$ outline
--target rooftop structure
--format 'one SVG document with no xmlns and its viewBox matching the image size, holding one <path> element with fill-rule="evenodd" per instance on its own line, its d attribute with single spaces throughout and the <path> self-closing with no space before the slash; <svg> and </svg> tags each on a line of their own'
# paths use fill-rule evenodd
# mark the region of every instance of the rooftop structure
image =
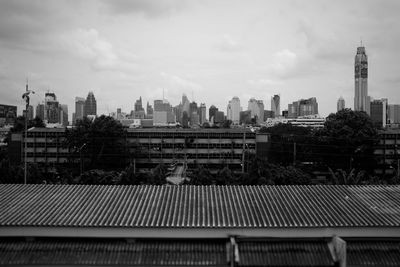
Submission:
<svg viewBox="0 0 400 267">
<path fill-rule="evenodd" d="M 400 186 L 101 186 L 79 185 L 8 185 L 0 184 L 0 265 L 15 266 L 49 265 L 56 266 L 86 265 L 119 266 L 342 266 L 400 266 Z"/>
</svg>

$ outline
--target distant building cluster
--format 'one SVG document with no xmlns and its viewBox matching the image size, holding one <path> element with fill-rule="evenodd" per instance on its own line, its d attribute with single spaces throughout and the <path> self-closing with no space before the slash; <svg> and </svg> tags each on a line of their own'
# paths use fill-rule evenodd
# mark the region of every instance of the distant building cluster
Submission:
<svg viewBox="0 0 400 267">
<path fill-rule="evenodd" d="M 399 128 L 400 124 L 400 104 L 389 104 L 388 98 L 374 99 L 368 95 L 368 56 L 367 58 L 365 47 L 361 46 L 357 48 L 354 65 L 355 77 L 354 109 L 356 111 L 365 111 L 371 118 L 376 127 L 383 128 L 389 127 L 394 128 Z M 338 111 L 339 109 L 339 102 L 343 101 L 343 105 L 340 104 L 341 109 L 344 108 L 344 100 L 339 98 L 338 103 Z"/>
</svg>

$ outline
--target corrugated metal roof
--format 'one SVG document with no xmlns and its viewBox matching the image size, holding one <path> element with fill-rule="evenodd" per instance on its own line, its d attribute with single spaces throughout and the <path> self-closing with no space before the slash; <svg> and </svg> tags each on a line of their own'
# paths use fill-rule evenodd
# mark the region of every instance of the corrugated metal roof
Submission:
<svg viewBox="0 0 400 267">
<path fill-rule="evenodd" d="M 227 266 L 227 251 L 226 240 L 179 240 L 143 240 L 130 243 L 118 240 L 46 240 L 29 242 L 23 241 L 0 241 L 0 265 L 6 265 L 8 266 L 17 265 L 84 265 L 149 266 Z"/>
<path fill-rule="evenodd" d="M 282 228 L 315 227 L 400 227 L 400 186 L 112 186 L 90 185 L 7 185 L 1 184 L 0 189 L 0 226 L 63 226 L 86 227 L 164 227 L 179 228 L 183 227 L 222 228 Z"/>
<path fill-rule="evenodd" d="M 303 240 L 301 241 L 293 241 L 250 241 L 238 242 L 239 252 L 239 258 L 240 258 L 238 266 L 321 266 L 334 266 L 335 264 L 328 246 L 327 242 L 322 240 L 308 241 Z"/>
<path fill-rule="evenodd" d="M 347 266 L 358 267 L 376 266 L 385 267 L 396 267 L 400 266 L 400 240 L 386 241 L 351 241 L 347 240 Z"/>
</svg>

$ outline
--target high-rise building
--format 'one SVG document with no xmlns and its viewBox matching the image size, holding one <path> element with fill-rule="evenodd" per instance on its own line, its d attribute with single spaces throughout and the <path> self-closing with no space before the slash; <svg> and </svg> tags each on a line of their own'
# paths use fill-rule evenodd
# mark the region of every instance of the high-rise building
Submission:
<svg viewBox="0 0 400 267">
<path fill-rule="evenodd" d="M 85 104 L 85 99 L 81 97 L 75 97 L 75 115 L 74 122 L 75 124 L 76 120 L 82 120 L 84 116 Z"/>
<path fill-rule="evenodd" d="M 205 103 L 201 103 L 200 105 L 199 112 L 199 120 L 200 124 L 202 124 L 207 121 L 206 117 L 207 119 L 206 112 L 207 112 Z"/>
<path fill-rule="evenodd" d="M 60 121 L 60 108 L 59 103 L 56 98 L 56 95 L 53 93 L 47 92 L 49 93 L 45 93 L 45 121 L 46 119 L 48 123 L 59 123 Z"/>
<path fill-rule="evenodd" d="M 94 95 L 93 92 L 90 91 L 86 99 L 84 109 L 84 116 L 92 115 L 96 116 L 97 114 L 97 103 Z"/>
<path fill-rule="evenodd" d="M 153 118 L 153 107 L 148 103 L 150 102 L 147 102 L 146 111 L 147 113 L 146 118 L 151 119 Z"/>
<path fill-rule="evenodd" d="M 183 93 L 182 100 L 182 112 L 186 111 L 188 115 L 189 113 L 190 115 L 190 102 L 186 95 L 184 94 Z"/>
<path fill-rule="evenodd" d="M 249 110 L 245 111 L 241 111 L 240 114 L 240 124 L 250 124 L 251 122 L 251 111 Z"/>
<path fill-rule="evenodd" d="M 365 111 L 368 115 L 369 106 L 370 104 L 368 100 L 368 61 L 365 49 L 366 48 L 361 46 L 357 48 L 357 53 L 355 57 L 355 61 L 354 65 L 355 69 L 355 85 L 354 108 L 355 111 Z"/>
<path fill-rule="evenodd" d="M 227 108 L 227 119 L 232 121 L 233 124 L 239 124 L 240 120 L 240 113 L 241 109 L 240 104 L 240 99 L 236 96 L 229 101 Z"/>
<path fill-rule="evenodd" d="M 383 99 L 379 100 L 374 100 L 369 104 L 371 105 L 370 112 L 371 119 L 372 121 L 376 127 L 382 128 L 386 127 L 387 117 L 387 99 Z"/>
<path fill-rule="evenodd" d="M 159 125 L 159 126 L 168 124 L 169 123 L 173 123 L 175 122 L 175 118 L 172 111 L 172 108 L 168 101 L 164 100 L 154 100 L 154 106 L 153 119 L 154 125 Z"/>
<path fill-rule="evenodd" d="M 141 97 L 137 100 L 136 101 L 134 105 L 134 110 L 135 112 L 144 111 L 144 110 L 142 106 L 142 99 Z"/>
<path fill-rule="evenodd" d="M 276 117 L 280 116 L 280 95 L 273 95 L 275 96 L 271 97 L 271 111 L 273 112 Z"/>
<path fill-rule="evenodd" d="M 251 98 L 248 102 L 248 110 L 252 111 L 251 112 L 251 118 L 256 118 L 258 124 L 264 121 L 264 105 L 262 100 L 256 100 L 255 98 Z"/>
<path fill-rule="evenodd" d="M 46 119 L 45 118 L 45 108 L 44 104 L 42 104 L 38 103 L 36 107 L 36 117 L 38 117 L 42 120 Z"/>
<path fill-rule="evenodd" d="M 69 122 L 68 121 L 68 106 L 65 104 L 61 104 L 60 107 L 60 118 L 59 122 L 64 126 L 68 126 Z"/>
<path fill-rule="evenodd" d="M 388 117 L 387 122 L 390 124 L 400 124 L 400 105 L 398 104 L 390 104 L 392 105 L 388 105 Z"/>
<path fill-rule="evenodd" d="M 193 101 L 193 102 L 190 103 L 189 108 L 189 113 L 190 121 L 191 125 L 195 125 L 199 124 L 198 112 L 198 108 L 197 103 Z M 197 118 L 194 118 L 195 117 Z"/>
<path fill-rule="evenodd" d="M 13 106 L 0 104 L 0 125 L 9 124 L 14 124 L 17 117 L 17 106 Z"/>
<path fill-rule="evenodd" d="M 27 114 L 28 120 L 32 120 L 34 117 L 34 112 L 33 107 L 34 106 L 30 105 L 28 107 L 28 112 Z"/>
<path fill-rule="evenodd" d="M 306 99 L 302 99 L 298 101 L 293 102 L 293 103 L 288 105 L 288 118 L 296 118 L 300 116 L 318 115 L 318 105 L 317 101 L 315 97 L 311 97 L 313 98 Z"/>
<path fill-rule="evenodd" d="M 224 112 L 220 111 L 216 111 L 214 119 L 214 123 L 222 123 L 224 121 L 225 117 Z"/>
<path fill-rule="evenodd" d="M 218 112 L 218 107 L 217 109 L 214 105 L 210 105 L 212 106 L 209 109 L 209 120 L 210 122 L 214 122 L 214 120 L 217 110 Z"/>
<path fill-rule="evenodd" d="M 345 109 L 345 101 L 343 97 L 342 96 L 338 99 L 337 104 L 337 111 L 339 111 Z"/>
</svg>

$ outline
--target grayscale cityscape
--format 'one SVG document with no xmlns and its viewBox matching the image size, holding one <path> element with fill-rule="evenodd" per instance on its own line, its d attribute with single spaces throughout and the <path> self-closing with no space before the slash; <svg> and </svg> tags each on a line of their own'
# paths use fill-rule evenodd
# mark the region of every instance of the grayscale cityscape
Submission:
<svg viewBox="0 0 400 267">
<path fill-rule="evenodd" d="M 397 45 L 400 40 L 400 0 L 354 0 L 344 1 L 308 0 L 236 0 L 87 0 L 0 0 L 0 266 L 258 266 L 400 266 L 400 56 Z"/>
</svg>

